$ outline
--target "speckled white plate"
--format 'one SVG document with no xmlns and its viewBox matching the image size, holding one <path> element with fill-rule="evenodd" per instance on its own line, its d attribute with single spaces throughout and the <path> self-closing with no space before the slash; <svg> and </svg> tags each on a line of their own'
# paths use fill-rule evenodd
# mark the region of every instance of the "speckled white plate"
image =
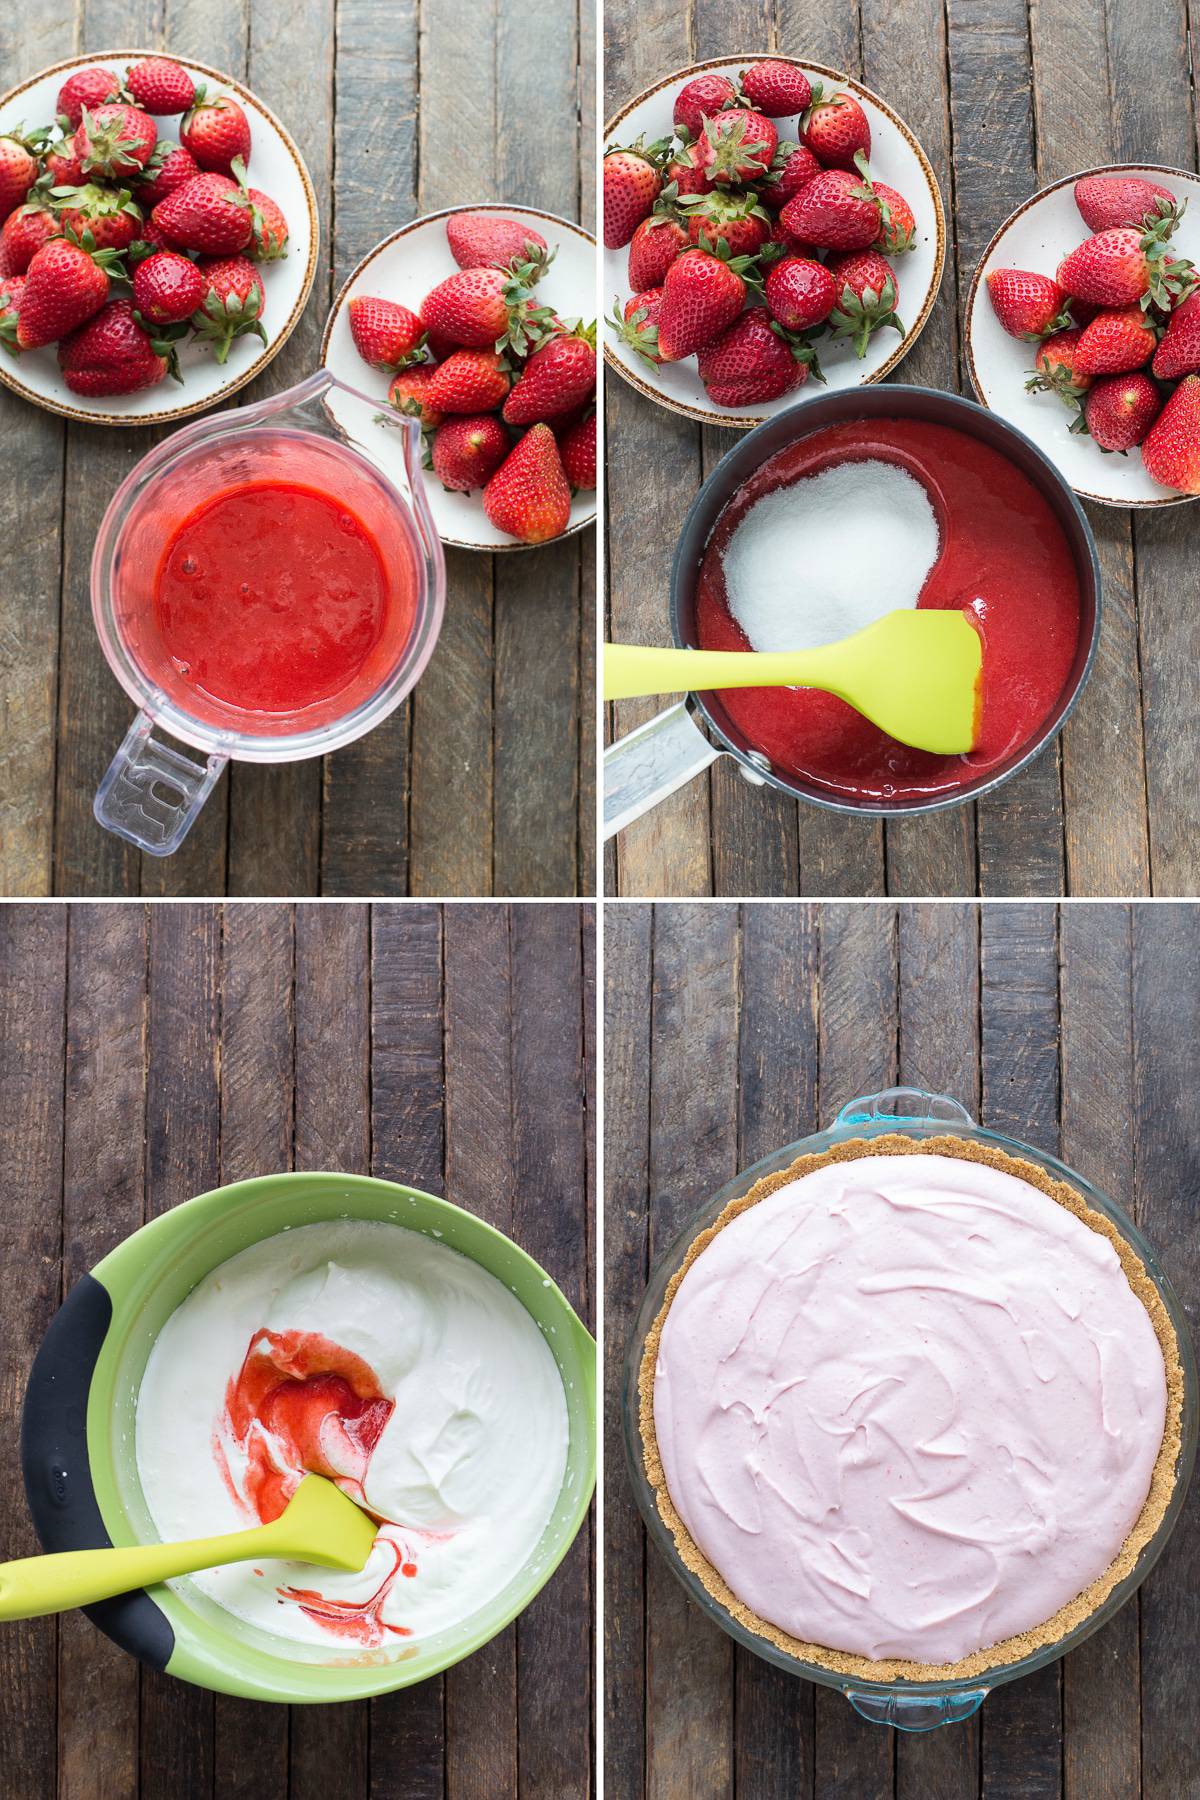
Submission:
<svg viewBox="0 0 1200 1800">
<path fill-rule="evenodd" d="M 250 184 L 277 200 L 290 226 L 287 256 L 259 265 L 264 285 L 266 345 L 252 333 L 234 341 L 226 362 L 218 365 L 208 348 L 189 343 L 180 350 L 181 385 L 170 379 L 139 393 L 90 399 L 72 393 L 61 376 L 54 344 L 14 357 L 0 354 L 0 382 L 42 407 L 73 419 L 102 424 L 129 425 L 169 422 L 206 410 L 250 382 L 273 359 L 297 325 L 311 289 L 318 255 L 319 227 L 316 193 L 300 153 L 281 123 L 243 83 L 203 64 L 181 57 L 174 59 L 212 92 L 225 89 L 234 94 L 249 119 L 252 143 L 248 175 Z M 22 121 L 29 127 L 54 122 L 58 91 L 71 70 L 98 65 L 123 75 L 127 66 L 157 51 L 136 48 L 96 51 L 60 62 L 8 91 L 0 100 L 0 132 Z M 155 120 L 161 138 L 178 142 L 178 115 Z"/>
<path fill-rule="evenodd" d="M 1137 449 L 1123 455 L 1102 453 L 1089 436 L 1070 432 L 1072 414 L 1054 394 L 1026 394 L 1023 384 L 1033 367 L 1035 346 L 1006 334 L 993 312 L 984 279 L 995 268 L 1014 267 L 1053 276 L 1062 258 L 1091 235 L 1074 202 L 1073 186 L 1082 176 L 1108 173 L 1139 175 L 1163 185 L 1188 203 L 1188 211 L 1171 241 L 1172 248 L 1200 265 L 1200 175 L 1171 168 L 1142 164 L 1127 164 L 1083 170 L 1062 179 L 1027 200 L 997 229 L 975 272 L 966 303 L 965 355 L 978 399 L 1028 435 L 1057 466 L 1081 498 L 1126 509 L 1181 505 L 1196 497 L 1174 493 L 1149 478 Z"/>
<path fill-rule="evenodd" d="M 820 80 L 827 91 L 847 90 L 857 98 L 869 120 L 872 136 L 871 173 L 906 196 L 916 219 L 915 247 L 894 259 L 899 293 L 898 313 L 907 328 L 902 339 L 890 328 L 873 334 L 865 358 L 858 358 L 848 343 L 822 335 L 815 343 L 828 390 L 880 381 L 899 364 L 926 325 L 941 281 L 945 255 L 945 221 L 937 181 L 925 153 L 911 130 L 885 101 L 853 78 L 818 64 L 761 50 L 736 57 L 713 59 L 677 71 L 661 79 L 618 112 L 605 126 L 604 144 L 629 144 L 642 134 L 649 143 L 672 134 L 675 95 L 685 82 L 702 71 L 718 71 L 736 80 L 741 71 L 768 55 L 799 67 L 813 82 Z M 706 392 L 693 359 L 655 367 L 605 331 L 605 357 L 609 364 L 644 395 L 672 410 L 702 421 L 746 430 L 795 405 L 807 393 L 824 391 L 813 383 L 744 414 L 714 405 Z M 628 247 L 603 252 L 605 308 L 611 312 L 611 296 L 629 299 Z M 781 140 L 797 138 L 797 118 L 775 120 Z"/>
<path fill-rule="evenodd" d="M 528 220 L 557 254 L 537 288 L 538 298 L 565 319 L 591 321 L 595 314 L 596 242 L 581 226 L 531 207 L 481 202 L 431 213 L 401 228 L 367 253 L 336 296 L 322 339 L 321 360 L 334 376 L 362 393 L 375 394 L 386 404 L 390 378 L 368 366 L 357 353 L 351 336 L 347 303 L 355 294 L 372 294 L 418 310 L 422 299 L 441 281 L 458 271 L 446 238 L 446 220 L 456 213 L 494 212 L 506 217 Z M 492 553 L 540 548 L 519 543 L 494 527 L 485 514 L 479 492 L 470 495 L 446 491 L 431 470 L 426 472 L 426 490 L 440 537 L 446 545 Z M 574 495 L 566 535 L 580 531 L 597 517 L 595 493 Z"/>
</svg>

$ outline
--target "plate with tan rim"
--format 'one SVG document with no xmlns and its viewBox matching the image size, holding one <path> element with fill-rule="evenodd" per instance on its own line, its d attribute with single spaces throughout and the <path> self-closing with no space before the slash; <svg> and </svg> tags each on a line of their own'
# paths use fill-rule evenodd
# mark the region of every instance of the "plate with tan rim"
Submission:
<svg viewBox="0 0 1200 1800">
<path fill-rule="evenodd" d="M 253 140 L 247 179 L 281 206 L 290 230 L 286 257 L 258 265 L 264 285 L 263 323 L 268 337 L 265 345 L 252 333 L 234 341 L 225 364 L 218 364 L 208 348 L 188 342 L 179 352 L 182 385 L 168 378 L 156 386 L 133 394 L 90 399 L 72 393 L 61 376 L 54 344 L 16 356 L 0 355 L 0 382 L 39 406 L 72 419 L 107 425 L 140 425 L 173 421 L 205 410 L 228 397 L 257 376 L 279 351 L 299 321 L 312 286 L 319 246 L 319 220 L 315 190 L 299 150 L 281 123 L 244 84 L 223 72 L 184 57 L 172 57 L 198 82 L 203 81 L 209 92 L 229 91 L 246 112 Z M 0 133 L 23 121 L 29 127 L 54 122 L 58 92 L 70 71 L 93 66 L 110 68 L 123 77 L 127 66 L 148 55 L 172 54 L 169 48 L 161 51 L 134 48 L 98 51 L 60 61 L 0 96 Z M 178 117 L 156 118 L 160 139 L 178 142 Z"/>
<path fill-rule="evenodd" d="M 495 203 L 476 203 L 440 210 L 405 225 L 368 252 L 337 294 L 326 325 L 321 346 L 321 360 L 334 376 L 386 404 L 390 379 L 364 362 L 353 345 L 346 305 L 357 294 L 387 298 L 418 312 L 423 299 L 437 284 L 458 271 L 446 238 L 446 220 L 458 213 L 489 213 L 529 223 L 545 240 L 555 257 L 537 287 L 537 299 L 565 320 L 591 322 L 595 314 L 596 240 L 578 224 L 533 207 Z M 516 541 L 490 524 L 479 493 L 465 494 L 445 490 L 431 469 L 426 471 L 427 494 L 441 541 L 448 546 L 488 552 L 541 549 Z M 566 536 L 574 535 L 596 519 L 595 491 L 573 494 Z"/>
<path fill-rule="evenodd" d="M 1085 175 L 1137 175 L 1164 186 L 1189 206 L 1171 242 L 1172 251 L 1200 265 L 1200 176 L 1192 172 L 1146 164 L 1123 164 L 1087 169 L 1065 177 L 1032 196 L 997 229 L 974 274 L 966 303 L 965 355 L 971 379 L 980 402 L 1026 433 L 1053 462 L 1082 499 L 1124 508 L 1159 508 L 1179 505 L 1195 498 L 1163 487 L 1149 476 L 1136 449 L 1123 455 L 1102 453 L 1088 435 L 1071 433 L 1072 412 L 1052 393 L 1027 394 L 1023 385 L 1033 367 L 1035 346 L 1005 333 L 990 304 L 984 278 L 996 268 L 1013 267 L 1053 276 L 1062 258 L 1091 235 L 1074 202 L 1073 185 Z"/>
<path fill-rule="evenodd" d="M 856 80 L 833 68 L 764 50 L 697 63 L 665 76 L 616 113 L 605 126 L 604 144 L 628 145 L 643 135 L 648 143 L 672 135 L 674 96 L 697 73 L 715 71 L 736 79 L 751 63 L 768 58 L 793 64 L 829 92 L 847 90 L 859 101 L 870 123 L 872 140 L 870 167 L 876 178 L 898 190 L 908 200 L 917 222 L 913 249 L 894 259 L 903 336 L 888 328 L 873 334 L 865 358 L 859 359 L 847 342 L 823 335 L 815 339 L 827 389 L 839 389 L 880 381 L 897 367 L 925 327 L 939 289 L 945 261 L 946 230 L 940 191 L 929 160 L 913 132 L 886 101 Z M 630 348 L 615 341 L 610 328 L 605 331 L 605 361 L 629 383 L 658 404 L 702 422 L 748 430 L 822 388 L 812 383 L 744 413 L 717 406 L 706 394 L 694 358 L 655 367 Z M 604 297 L 608 313 L 614 294 L 622 307 L 632 291 L 628 280 L 628 248 L 603 251 Z M 798 119 L 775 119 L 781 141 L 797 139 Z"/>
</svg>

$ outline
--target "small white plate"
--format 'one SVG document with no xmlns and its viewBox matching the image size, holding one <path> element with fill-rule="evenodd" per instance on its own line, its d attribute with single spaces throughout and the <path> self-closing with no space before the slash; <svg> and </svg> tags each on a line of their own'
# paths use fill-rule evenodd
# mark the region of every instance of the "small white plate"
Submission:
<svg viewBox="0 0 1200 1800">
<path fill-rule="evenodd" d="M 1196 497 L 1172 492 L 1149 478 L 1137 449 L 1124 454 L 1103 454 L 1088 435 L 1071 433 L 1072 414 L 1054 394 L 1026 394 L 1023 385 L 1033 367 L 1036 346 L 1008 335 L 995 317 L 985 285 L 986 274 L 999 267 L 1013 267 L 1053 276 L 1062 258 L 1091 235 L 1074 202 L 1073 185 L 1085 175 L 1138 175 L 1164 186 L 1188 203 L 1188 211 L 1171 241 L 1172 249 L 1200 264 L 1200 175 L 1176 169 L 1142 164 L 1125 164 L 1082 170 L 1047 187 L 1021 205 L 997 230 L 976 269 L 966 303 L 965 356 L 978 400 L 1028 435 L 1057 466 L 1081 498 L 1124 508 L 1165 507 L 1184 503 Z"/>
<path fill-rule="evenodd" d="M 909 351 L 926 324 L 941 282 L 945 256 L 945 224 L 941 197 L 931 165 L 914 134 L 887 103 L 855 79 L 822 65 L 771 53 L 772 59 L 792 63 L 828 92 L 847 90 L 857 98 L 869 121 L 872 135 L 871 171 L 880 181 L 897 189 L 908 200 L 916 220 L 914 248 L 893 259 L 899 290 L 898 312 L 907 329 L 902 340 L 890 327 L 872 335 L 865 358 L 859 359 L 847 342 L 819 335 L 816 346 L 827 390 L 836 390 L 879 381 L 889 374 Z M 609 364 L 644 395 L 674 411 L 704 421 L 747 430 L 821 389 L 809 383 L 745 415 L 714 405 L 702 384 L 694 359 L 654 367 L 629 346 L 613 342 L 610 331 L 605 333 L 605 356 Z M 692 65 L 663 78 L 617 113 L 605 127 L 604 144 L 629 144 L 642 134 L 650 143 L 672 134 L 674 100 L 680 87 L 699 72 L 718 71 L 736 80 L 740 72 L 766 55 L 763 51 L 734 58 L 720 58 Z M 630 294 L 627 247 L 604 251 L 605 306 L 608 311 L 614 294 L 623 306 Z M 781 141 L 797 139 L 797 118 L 775 120 Z"/>
<path fill-rule="evenodd" d="M 537 288 L 537 298 L 564 319 L 591 322 L 595 307 L 595 240 L 582 227 L 552 214 L 524 206 L 483 203 L 442 210 L 417 219 L 386 238 L 363 258 L 335 298 L 322 340 L 321 360 L 334 376 L 359 392 L 378 396 L 385 404 L 391 380 L 362 361 L 353 343 L 346 303 L 357 294 L 371 294 L 419 310 L 420 302 L 440 282 L 458 271 L 446 238 L 446 220 L 455 214 L 492 212 L 530 223 L 557 254 Z M 519 551 L 542 547 L 521 544 L 494 527 L 484 512 L 480 493 L 466 494 L 447 491 L 429 469 L 425 488 L 443 544 L 484 552 Z M 595 493 L 575 494 L 565 537 L 581 530 L 596 518 Z"/>
<path fill-rule="evenodd" d="M 99 424 L 130 425 L 169 422 L 206 410 L 250 382 L 272 360 L 295 328 L 312 287 L 318 254 L 319 226 L 316 196 L 306 166 L 289 134 L 264 104 L 237 79 L 183 57 L 175 58 L 197 82 L 233 93 L 248 116 L 252 139 L 248 182 L 277 201 L 289 222 L 287 256 L 257 265 L 263 279 L 265 346 L 254 333 L 235 340 L 225 364 L 217 364 L 209 349 L 189 343 L 180 350 L 181 385 L 168 378 L 155 387 L 128 395 L 90 399 L 72 393 L 61 376 L 54 344 L 18 356 L 0 355 L 0 382 L 36 404 L 66 417 Z M 0 132 L 23 120 L 30 127 L 54 122 L 58 92 L 71 70 L 98 65 L 124 75 L 127 66 L 158 51 L 120 49 L 77 56 L 48 68 L 0 97 Z M 155 119 L 161 138 L 178 142 L 179 117 Z"/>
</svg>

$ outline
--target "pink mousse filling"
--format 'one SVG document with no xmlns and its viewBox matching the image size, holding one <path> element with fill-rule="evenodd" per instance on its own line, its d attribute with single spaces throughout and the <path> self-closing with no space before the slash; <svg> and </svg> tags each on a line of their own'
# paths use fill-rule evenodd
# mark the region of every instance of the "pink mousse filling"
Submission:
<svg viewBox="0 0 1200 1800">
<path fill-rule="evenodd" d="M 728 1224 L 694 1262 L 678 1288 L 662 1333 L 654 1390 L 655 1428 L 669 1492 L 691 1535 L 737 1596 L 758 1616 L 803 1640 L 870 1658 L 949 1663 L 1044 1623 L 1100 1576 L 1120 1549 L 1145 1503 L 1165 1424 L 1166 1384 L 1162 1353 L 1148 1314 L 1129 1286 L 1112 1244 L 1048 1196 L 1006 1172 L 956 1159 L 911 1154 L 827 1165 L 775 1192 Z"/>
</svg>

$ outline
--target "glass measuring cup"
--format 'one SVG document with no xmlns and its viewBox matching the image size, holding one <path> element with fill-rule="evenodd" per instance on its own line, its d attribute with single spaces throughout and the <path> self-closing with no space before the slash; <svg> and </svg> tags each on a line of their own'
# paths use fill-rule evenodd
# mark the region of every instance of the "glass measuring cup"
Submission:
<svg viewBox="0 0 1200 1800">
<path fill-rule="evenodd" d="M 410 692 L 431 658 L 446 606 L 444 557 L 424 492 L 420 424 L 343 385 L 322 369 L 285 393 L 187 425 L 146 455 L 114 493 L 96 538 L 91 571 L 92 611 L 105 658 L 139 712 L 98 788 L 93 809 L 99 824 L 152 855 L 169 856 L 179 847 L 229 759 L 270 764 L 318 756 L 346 745 L 379 725 Z M 203 688 L 165 642 L 155 601 L 156 575 L 164 550 L 180 524 L 208 503 L 250 487 L 283 484 L 344 505 L 373 541 L 384 576 L 386 595 L 374 639 L 352 675 L 337 689 L 290 708 L 236 700 Z M 205 753 L 203 762 L 183 752 L 178 743 Z"/>
</svg>

